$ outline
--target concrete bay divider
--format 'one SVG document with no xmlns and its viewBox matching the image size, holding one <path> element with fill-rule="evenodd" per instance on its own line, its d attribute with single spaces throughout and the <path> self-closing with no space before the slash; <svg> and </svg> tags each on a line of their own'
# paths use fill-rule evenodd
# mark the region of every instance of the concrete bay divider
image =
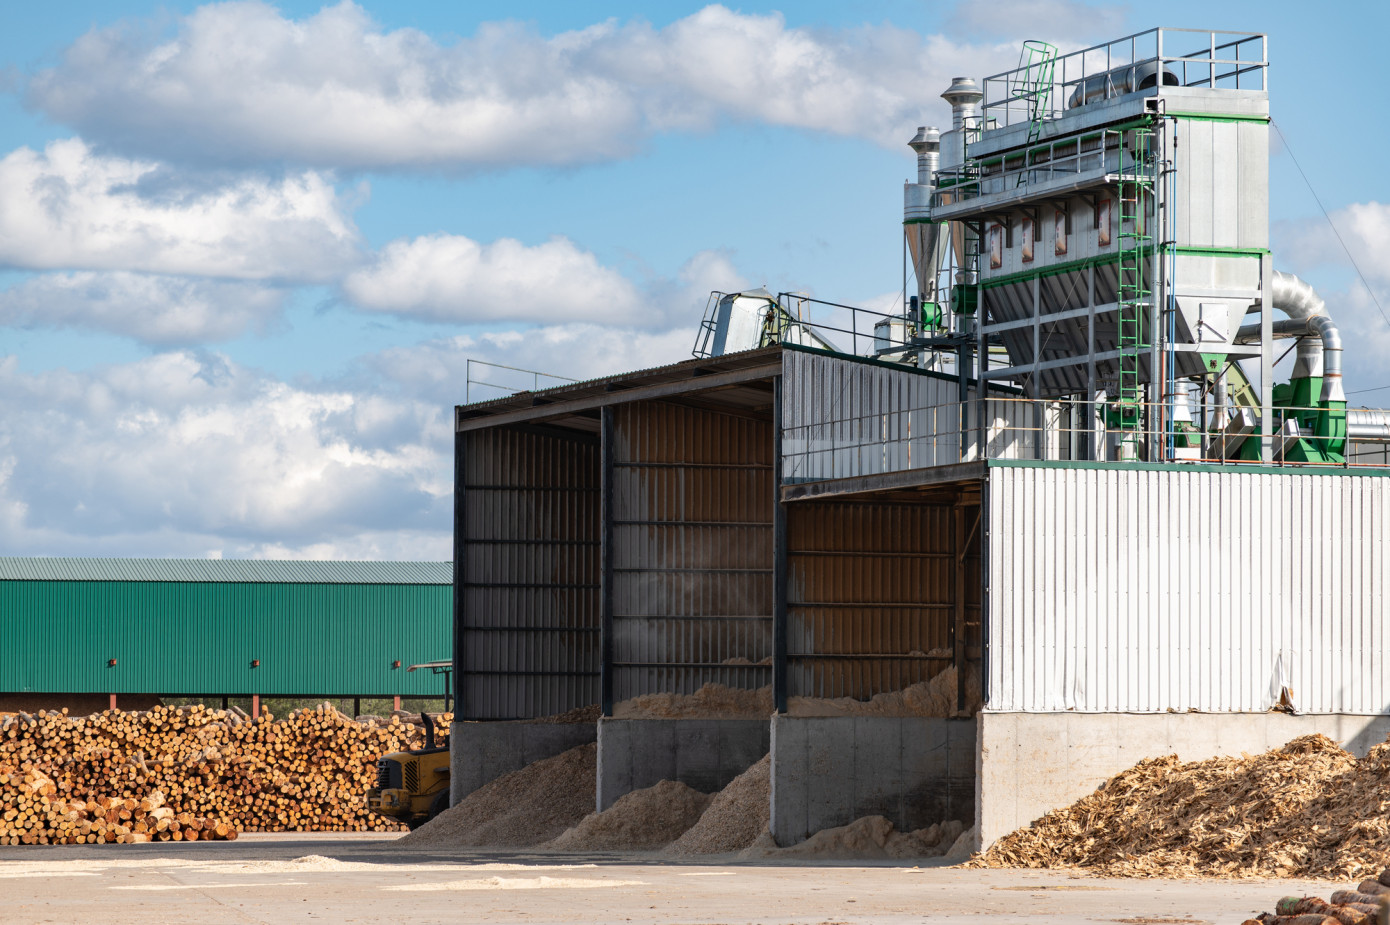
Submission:
<svg viewBox="0 0 1390 925">
<path fill-rule="evenodd" d="M 650 787 L 663 780 L 676 780 L 704 793 L 716 793 L 769 752 L 771 734 L 768 719 L 626 719 L 602 718 L 598 724 L 598 778 L 597 807 L 600 812 L 629 792 Z"/>
<path fill-rule="evenodd" d="M 955 818 L 971 827 L 975 820 L 977 761 L 977 724 L 975 719 L 864 716 L 806 717 L 779 715 L 772 718 L 771 832 L 779 845 L 786 846 L 802 841 L 819 830 L 845 825 L 859 817 L 884 815 L 901 831 L 910 831 Z"/>
<path fill-rule="evenodd" d="M 555 756 L 578 746 L 594 742 L 597 734 L 594 723 L 546 723 L 511 721 L 453 723 L 450 728 L 451 805 L 457 805 L 466 796 L 495 779 L 543 759 Z"/>
</svg>

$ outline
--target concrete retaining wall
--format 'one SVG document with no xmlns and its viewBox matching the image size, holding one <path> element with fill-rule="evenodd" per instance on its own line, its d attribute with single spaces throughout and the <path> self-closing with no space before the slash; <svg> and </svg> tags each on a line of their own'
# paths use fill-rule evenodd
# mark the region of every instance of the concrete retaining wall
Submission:
<svg viewBox="0 0 1390 925">
<path fill-rule="evenodd" d="M 825 828 L 837 827 L 867 815 L 885 815 L 901 830 L 912 830 L 949 819 L 959 819 L 969 825 L 975 816 L 977 733 L 975 720 L 953 720 L 919 717 L 803 717 L 775 716 L 772 725 L 772 795 L 771 824 L 774 837 L 783 846 L 794 844 Z"/>
<path fill-rule="evenodd" d="M 652 786 L 663 780 L 677 780 L 708 794 L 724 788 L 728 783 L 770 751 L 770 729 L 768 719 L 603 719 L 598 723 L 598 808 L 601 812 L 626 793 Z"/>
<path fill-rule="evenodd" d="M 572 748 L 595 741 L 597 733 L 594 723 L 565 724 L 513 722 L 457 722 L 450 726 L 451 764 L 451 805 L 455 805 L 470 793 L 495 779 L 539 760 L 557 755 Z"/>
<path fill-rule="evenodd" d="M 1175 754 L 1183 761 L 1266 751 L 1305 734 L 1322 733 L 1360 757 L 1390 733 L 1390 717 L 1341 714 L 1291 715 L 1280 713 L 1176 713 L 1172 714 L 986 713 L 980 715 L 980 768 L 977 800 L 981 842 L 984 846 L 1051 811 L 1067 805 L 1095 789 L 1103 781 L 1143 759 Z"/>
</svg>

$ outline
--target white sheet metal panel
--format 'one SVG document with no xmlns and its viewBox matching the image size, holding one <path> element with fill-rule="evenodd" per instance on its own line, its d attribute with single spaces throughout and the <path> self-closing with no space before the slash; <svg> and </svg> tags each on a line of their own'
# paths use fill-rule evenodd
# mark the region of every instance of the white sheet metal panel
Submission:
<svg viewBox="0 0 1390 925">
<path fill-rule="evenodd" d="M 1390 555 L 1385 516 L 1390 512 L 1390 479 L 1374 476 L 1010 466 L 991 469 L 989 488 L 989 710 L 1000 712 L 1263 712 L 1275 705 L 1286 687 L 1298 712 L 1375 715 L 1390 712 L 1390 661 L 1383 635 L 1387 625 L 1386 584 Z"/>
<path fill-rule="evenodd" d="M 862 476 L 956 463 L 974 458 L 974 430 L 967 435 L 965 456 L 960 451 L 959 387 L 956 381 L 910 369 L 789 350 L 783 360 L 783 479 L 794 482 Z M 1032 403 L 1000 397 L 989 402 L 988 458 L 1034 458 L 1035 429 Z M 1044 420 L 1047 453 L 1055 456 L 1058 448 L 1057 412 L 1050 408 Z M 970 405 L 970 415 L 973 422 L 976 407 Z"/>
</svg>

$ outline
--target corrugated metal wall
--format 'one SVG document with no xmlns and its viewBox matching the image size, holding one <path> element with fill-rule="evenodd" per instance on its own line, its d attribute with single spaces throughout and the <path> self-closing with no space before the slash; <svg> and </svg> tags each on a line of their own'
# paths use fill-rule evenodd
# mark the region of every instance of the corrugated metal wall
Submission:
<svg viewBox="0 0 1390 925">
<path fill-rule="evenodd" d="M 957 587 L 957 534 L 953 503 L 900 500 L 799 502 L 788 506 L 788 685 L 790 696 L 867 698 L 926 680 L 953 664 L 957 593 L 965 592 L 967 645 L 979 649 L 979 530 L 968 543 L 963 590 Z M 967 507 L 968 525 L 973 525 L 979 507 Z"/>
<path fill-rule="evenodd" d="M 690 693 L 709 681 L 746 689 L 771 684 L 771 666 L 759 664 L 772 655 L 773 434 L 771 420 L 660 402 L 624 404 L 614 410 L 613 589 L 613 694 L 616 702 L 650 692 Z"/>
<path fill-rule="evenodd" d="M 410 664 L 449 658 L 452 592 L 450 585 L 368 585 L 97 581 L 0 581 L 0 692 L 127 693 L 210 695 L 444 695 L 444 679 L 426 671 L 406 672 Z"/>
<path fill-rule="evenodd" d="M 470 432 L 464 440 L 463 547 L 460 628 L 463 639 L 462 716 L 478 720 L 536 718 L 599 702 L 599 443 L 597 438 L 531 429 L 500 427 Z"/>
<path fill-rule="evenodd" d="M 956 463 L 976 457 L 973 429 L 967 435 L 965 456 L 961 456 L 959 386 L 955 380 L 913 369 L 839 358 L 789 349 L 783 355 L 783 480 L 788 483 L 868 475 Z M 988 402 L 988 458 L 1030 458 L 1035 456 L 1034 408 L 1030 403 L 1001 397 Z M 1059 448 L 1056 412 L 1052 409 L 1043 430 L 1048 433 L 1044 449 L 1048 459 L 1056 456 Z M 976 408 L 969 405 L 969 421 L 975 421 Z"/>
<path fill-rule="evenodd" d="M 989 710 L 1047 712 L 1266 711 L 1287 687 L 1301 712 L 1379 714 L 1390 710 L 1390 662 L 1385 641 L 1387 576 L 1390 572 L 1390 479 L 1371 476 L 1009 466 L 991 469 L 989 481 Z"/>
</svg>

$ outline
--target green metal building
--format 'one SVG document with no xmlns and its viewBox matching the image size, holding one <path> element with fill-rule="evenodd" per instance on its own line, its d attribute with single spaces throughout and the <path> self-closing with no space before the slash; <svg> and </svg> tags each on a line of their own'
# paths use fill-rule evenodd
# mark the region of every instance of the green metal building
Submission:
<svg viewBox="0 0 1390 925">
<path fill-rule="evenodd" d="M 425 671 L 407 672 L 410 665 L 447 659 L 451 654 L 452 563 L 232 560 L 0 558 L 0 695 L 24 693 L 344 697 L 443 696 L 445 679 Z"/>
</svg>

